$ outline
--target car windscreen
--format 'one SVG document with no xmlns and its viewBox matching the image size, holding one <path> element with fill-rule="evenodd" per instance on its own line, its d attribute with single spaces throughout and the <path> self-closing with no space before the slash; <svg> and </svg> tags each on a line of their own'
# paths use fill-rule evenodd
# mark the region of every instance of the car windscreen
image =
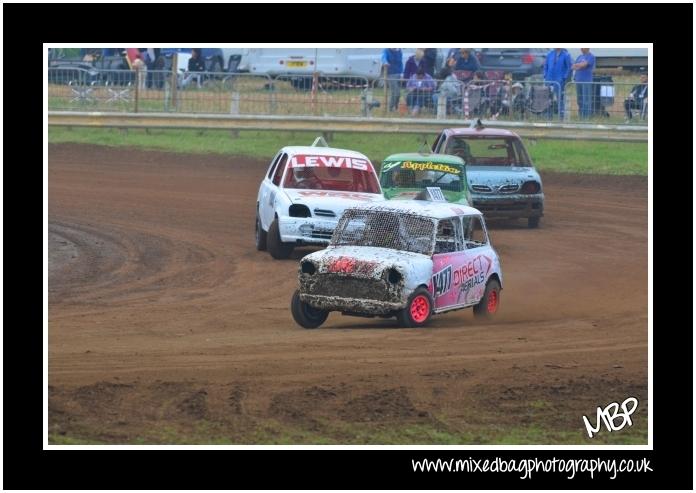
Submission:
<svg viewBox="0 0 696 493">
<path fill-rule="evenodd" d="M 468 166 L 508 166 L 531 167 L 531 162 L 525 149 L 520 140 L 514 137 L 454 135 L 448 140 L 445 151 L 448 154 L 456 155 L 462 158 Z"/>
<path fill-rule="evenodd" d="M 349 209 L 344 212 L 336 227 L 330 245 L 339 246 L 347 245 L 354 246 L 379 247 L 428 255 L 432 254 L 435 230 L 435 222 L 430 218 L 413 214 L 382 210 L 371 210 Z"/>
<path fill-rule="evenodd" d="M 462 167 L 442 163 L 401 161 L 391 162 L 383 162 L 380 180 L 383 188 L 423 189 L 427 187 L 439 187 L 443 190 L 458 192 L 464 191 Z"/>
<path fill-rule="evenodd" d="M 284 188 L 301 189 L 327 190 L 370 193 L 379 194 L 381 190 L 370 162 L 364 159 L 330 156 L 309 156 L 301 155 L 294 157 L 290 160 L 283 184 Z"/>
</svg>

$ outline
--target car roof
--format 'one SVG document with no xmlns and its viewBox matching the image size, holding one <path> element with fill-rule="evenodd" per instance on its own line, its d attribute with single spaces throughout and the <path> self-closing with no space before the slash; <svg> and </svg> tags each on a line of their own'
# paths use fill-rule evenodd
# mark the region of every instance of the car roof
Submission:
<svg viewBox="0 0 696 493">
<path fill-rule="evenodd" d="M 461 128 L 453 128 L 445 129 L 444 132 L 449 135 L 470 135 L 474 136 L 476 135 L 489 136 L 509 136 L 519 138 L 517 134 L 511 131 L 504 129 L 486 128 L 480 129 L 465 127 Z"/>
<path fill-rule="evenodd" d="M 326 155 L 344 157 L 352 157 L 366 159 L 370 160 L 363 154 L 359 152 L 345 149 L 316 146 L 286 146 L 281 149 L 282 152 L 285 152 L 291 155 Z"/>
<path fill-rule="evenodd" d="M 384 161 L 412 161 L 419 162 L 436 161 L 441 163 L 464 166 L 465 164 L 462 158 L 458 156 L 446 154 L 429 153 L 425 154 L 419 153 L 396 153 L 398 154 L 393 154 L 385 158 Z"/>
<path fill-rule="evenodd" d="M 350 208 L 352 209 L 397 212 L 408 213 L 438 219 L 443 219 L 455 216 L 481 215 L 480 211 L 472 207 L 446 202 L 436 202 L 424 200 L 399 200 L 397 201 L 380 201 L 362 205 L 357 205 Z"/>
</svg>

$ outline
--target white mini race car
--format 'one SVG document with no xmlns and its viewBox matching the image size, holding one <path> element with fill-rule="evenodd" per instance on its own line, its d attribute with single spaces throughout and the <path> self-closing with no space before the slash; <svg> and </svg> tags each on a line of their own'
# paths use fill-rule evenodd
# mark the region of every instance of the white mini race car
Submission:
<svg viewBox="0 0 696 493">
<path fill-rule="evenodd" d="M 332 310 L 346 315 L 391 317 L 395 315 L 403 327 L 417 327 L 425 325 L 433 314 L 472 307 L 476 316 L 489 317 L 495 314 L 499 307 L 503 279 L 499 258 L 490 243 L 483 217 L 480 211 L 467 206 L 445 202 L 440 189 L 427 188 L 431 200 L 426 200 L 426 190 L 421 195 L 421 200 L 388 201 L 351 207 L 345 211 L 338 224 L 329 247 L 301 258 L 299 272 L 299 289 L 292 295 L 291 310 L 294 320 L 303 328 L 317 328 L 324 322 Z"/>
<path fill-rule="evenodd" d="M 257 200 L 255 233 L 257 250 L 268 250 L 273 258 L 284 259 L 289 257 L 295 246 L 308 245 L 324 246 L 328 244 L 340 216 L 347 207 L 384 199 L 377 175 L 371 162 L 365 155 L 354 151 L 326 147 L 325 141 L 320 137 L 310 146 L 290 146 L 282 148 L 274 158 L 260 186 Z"/>
</svg>

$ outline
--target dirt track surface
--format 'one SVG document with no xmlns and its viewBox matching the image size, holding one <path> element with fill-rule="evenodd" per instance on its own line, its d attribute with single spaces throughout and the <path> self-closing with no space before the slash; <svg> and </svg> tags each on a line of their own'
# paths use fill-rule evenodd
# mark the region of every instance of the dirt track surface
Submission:
<svg viewBox="0 0 696 493">
<path fill-rule="evenodd" d="M 493 243 L 501 256 L 505 282 L 499 316 L 492 323 L 479 323 L 468 310 L 434 317 L 428 329 L 400 329 L 394 320 L 352 318 L 333 313 L 321 330 L 304 330 L 294 324 L 288 307 L 297 283 L 297 259 L 312 249 L 299 249 L 289 261 L 276 261 L 253 247 L 255 197 L 267 163 L 242 158 L 173 154 L 81 145 L 49 145 L 49 433 L 113 443 L 223 440 L 238 443 L 293 441 L 314 443 L 321 437 L 341 443 L 368 441 L 372 431 L 423 426 L 482 442 L 506 427 L 543 429 L 577 436 L 576 443 L 586 443 L 582 415 L 633 395 L 641 400 L 636 416 L 647 415 L 647 178 L 545 174 L 546 212 L 539 230 L 528 230 L 523 222 L 490 224 Z"/>
</svg>

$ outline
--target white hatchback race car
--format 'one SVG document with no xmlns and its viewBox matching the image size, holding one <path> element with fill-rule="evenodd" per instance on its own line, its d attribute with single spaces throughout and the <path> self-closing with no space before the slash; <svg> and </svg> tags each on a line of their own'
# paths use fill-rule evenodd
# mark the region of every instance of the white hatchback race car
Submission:
<svg viewBox="0 0 696 493">
<path fill-rule="evenodd" d="M 491 317 L 498 311 L 503 280 L 499 257 L 490 243 L 481 211 L 463 205 L 425 200 L 399 200 L 355 206 L 345 211 L 338 224 L 329 248 L 303 257 L 299 269 L 299 289 L 292 295 L 291 310 L 294 320 L 303 328 L 317 328 L 324 322 L 332 310 L 346 315 L 396 317 L 403 327 L 418 327 L 427 324 L 432 314 L 472 307 L 476 316 Z M 427 190 L 444 201 L 440 188 Z"/>
<path fill-rule="evenodd" d="M 284 259 L 289 257 L 295 246 L 310 245 L 323 246 L 328 245 L 339 218 L 347 207 L 384 199 L 377 175 L 371 162 L 365 155 L 354 151 L 318 146 L 324 139 L 318 138 L 312 146 L 290 146 L 282 148 L 272 161 L 259 189 L 256 210 L 256 250 L 268 250 L 273 258 Z"/>
</svg>

